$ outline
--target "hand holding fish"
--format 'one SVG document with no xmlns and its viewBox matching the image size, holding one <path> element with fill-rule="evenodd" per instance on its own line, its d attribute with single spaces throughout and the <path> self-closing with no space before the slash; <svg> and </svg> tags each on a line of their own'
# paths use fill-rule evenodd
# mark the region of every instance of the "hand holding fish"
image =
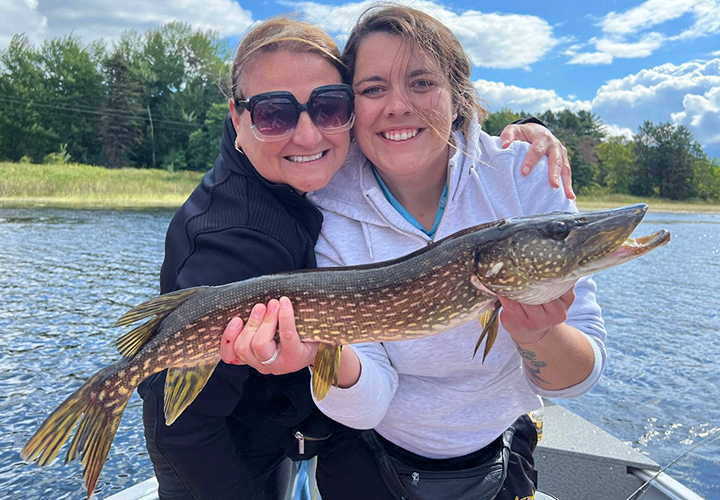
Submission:
<svg viewBox="0 0 720 500">
<path fill-rule="evenodd" d="M 594 357 L 593 348 L 583 333 L 565 323 L 567 312 L 575 298 L 574 290 L 570 289 L 558 298 L 547 303 L 536 305 L 529 305 L 499 297 L 503 308 L 500 315 L 503 326 L 510 334 L 523 361 L 526 375 L 538 386 L 548 390 L 560 390 L 578 384 L 590 375 Z"/>
<path fill-rule="evenodd" d="M 246 364 L 265 374 L 281 375 L 294 372 L 311 365 L 315 362 L 320 342 L 302 341 L 296 327 L 293 307 L 291 301 L 286 297 L 281 297 L 279 301 L 272 298 L 267 307 L 262 304 L 255 304 L 248 322 L 244 328 L 241 318 L 233 318 L 223 333 L 220 349 L 222 360 L 229 364 Z M 344 347 L 341 353 L 338 371 L 338 386 L 344 388 L 353 386 L 359 378 L 361 369 L 359 359 L 351 347 Z"/>
<path fill-rule="evenodd" d="M 501 296 L 498 297 L 503 307 L 500 317 L 504 328 L 508 331 L 515 342 L 521 344 L 534 344 L 540 342 L 548 333 L 550 329 L 563 323 L 567 317 L 567 312 L 576 297 L 572 288 L 560 297 L 545 304 L 535 305 L 525 304 L 511 300 Z"/>
<path fill-rule="evenodd" d="M 261 373 L 278 375 L 295 372 L 313 363 L 319 346 L 319 342 L 301 342 L 295 326 L 294 313 L 291 301 L 285 296 L 279 300 L 275 299 L 270 300 L 267 305 L 258 304 L 254 306 L 246 324 L 239 318 L 233 318 L 224 331 L 221 341 L 220 349 L 222 360 L 227 363 L 236 365 L 245 364 L 254 368 Z"/>
</svg>

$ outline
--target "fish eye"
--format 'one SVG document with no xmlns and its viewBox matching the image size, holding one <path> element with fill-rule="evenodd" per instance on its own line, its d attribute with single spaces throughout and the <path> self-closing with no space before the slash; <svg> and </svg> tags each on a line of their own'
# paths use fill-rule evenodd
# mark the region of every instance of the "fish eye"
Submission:
<svg viewBox="0 0 720 500">
<path fill-rule="evenodd" d="M 547 231 L 550 236 L 555 239 L 560 240 L 565 239 L 569 233 L 569 228 L 564 222 L 560 221 L 552 221 L 548 226 Z"/>
</svg>

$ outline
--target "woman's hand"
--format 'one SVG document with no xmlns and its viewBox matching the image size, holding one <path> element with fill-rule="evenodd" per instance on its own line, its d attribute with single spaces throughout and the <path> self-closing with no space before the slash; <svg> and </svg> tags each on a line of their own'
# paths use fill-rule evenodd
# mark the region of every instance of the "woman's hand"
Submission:
<svg viewBox="0 0 720 500">
<path fill-rule="evenodd" d="M 525 175 L 530 173 L 534 167 L 544 156 L 548 156 L 548 172 L 551 185 L 556 188 L 560 187 L 561 176 L 566 196 L 570 199 L 576 199 L 572 187 L 572 176 L 571 169 L 567 154 L 567 150 L 557 138 L 544 126 L 534 123 L 526 123 L 524 124 L 512 124 L 505 127 L 500 136 L 502 148 L 507 148 L 514 140 L 521 140 L 532 144 L 520 170 Z"/>
<path fill-rule="evenodd" d="M 301 342 L 296 329 L 293 306 L 287 297 L 282 297 L 279 301 L 275 299 L 270 300 L 267 305 L 257 303 L 253 308 L 248 321 L 244 326 L 241 318 L 235 317 L 229 322 L 222 336 L 220 349 L 222 360 L 227 363 L 236 365 L 245 364 L 251 366 L 261 373 L 278 375 L 295 372 L 313 363 L 319 344 L 315 342 Z M 275 340 L 279 328 L 279 343 Z"/>
<path fill-rule="evenodd" d="M 503 326 L 510 334 L 514 341 L 518 344 L 537 344 L 549 334 L 551 329 L 563 323 L 567 318 L 567 312 L 575 298 L 574 289 L 571 289 L 559 298 L 545 304 L 537 305 L 522 304 L 502 297 L 498 297 L 503 307 L 501 314 L 501 319 Z"/>
</svg>

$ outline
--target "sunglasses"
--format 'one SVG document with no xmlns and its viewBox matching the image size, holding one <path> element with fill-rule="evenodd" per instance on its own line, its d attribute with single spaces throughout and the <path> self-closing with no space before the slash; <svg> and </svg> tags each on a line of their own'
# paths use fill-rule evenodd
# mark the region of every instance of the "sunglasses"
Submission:
<svg viewBox="0 0 720 500">
<path fill-rule="evenodd" d="M 350 129 L 354 121 L 354 95 L 350 86 L 345 84 L 336 84 L 319 87 L 313 90 L 308 101 L 304 104 L 300 104 L 292 93 L 285 91 L 277 91 L 258 94 L 243 100 L 236 99 L 236 105 L 249 111 L 251 118 L 251 128 L 256 138 L 262 141 L 278 141 L 284 139 L 293 133 L 297 125 L 301 111 L 307 111 L 315 125 L 325 134 L 339 133 Z"/>
</svg>

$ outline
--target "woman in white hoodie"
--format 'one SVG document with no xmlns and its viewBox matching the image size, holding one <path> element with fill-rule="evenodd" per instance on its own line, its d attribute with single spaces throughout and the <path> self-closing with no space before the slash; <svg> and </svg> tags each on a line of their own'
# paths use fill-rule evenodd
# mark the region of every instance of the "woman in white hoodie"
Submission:
<svg viewBox="0 0 720 500">
<path fill-rule="evenodd" d="M 327 415 L 353 429 L 375 429 L 370 434 L 344 430 L 320 456 L 317 481 L 324 500 L 357 498 L 390 499 L 423 492 L 423 475 L 405 477 L 399 469 L 460 472 L 441 488 L 443 498 L 465 498 L 449 488 L 468 476 L 478 485 L 490 483 L 490 489 L 474 489 L 473 498 L 524 499 L 534 496 L 532 452 L 537 438 L 525 414 L 541 406 L 539 396 L 575 398 L 595 386 L 605 366 L 604 329 L 592 279 L 582 279 L 563 297 L 542 306 L 528 306 L 504 299 L 498 339 L 483 364 L 470 356 L 480 332 L 477 320 L 427 339 L 343 347 L 338 384 L 318 406 Z M 351 33 L 343 54 L 355 95 L 355 143 L 346 162 L 326 187 L 307 196 L 323 211 L 324 221 L 316 252 L 319 266 L 344 266 L 371 263 L 400 257 L 464 228 L 497 219 L 556 210 L 577 211 L 561 189 L 547 185 L 547 163 L 543 160 L 531 175 L 522 175 L 520 167 L 528 145 L 515 143 L 506 148 L 479 128 L 485 113 L 472 86 L 469 59 L 450 30 L 430 16 L 408 7 L 388 6 L 368 10 Z M 225 362 L 257 356 L 258 347 L 269 353 L 280 350 L 273 338 L 279 323 L 285 356 L 292 349 L 297 369 L 312 363 L 317 345 L 300 343 L 294 331 L 292 304 L 285 298 L 257 309 L 240 336 L 229 328 L 225 337 L 236 350 L 222 352 Z M 490 464 L 504 446 L 510 450 L 499 474 L 478 472 L 478 466 Z M 259 367 L 273 374 L 272 363 Z M 516 435 L 508 441 L 508 428 Z"/>
</svg>

